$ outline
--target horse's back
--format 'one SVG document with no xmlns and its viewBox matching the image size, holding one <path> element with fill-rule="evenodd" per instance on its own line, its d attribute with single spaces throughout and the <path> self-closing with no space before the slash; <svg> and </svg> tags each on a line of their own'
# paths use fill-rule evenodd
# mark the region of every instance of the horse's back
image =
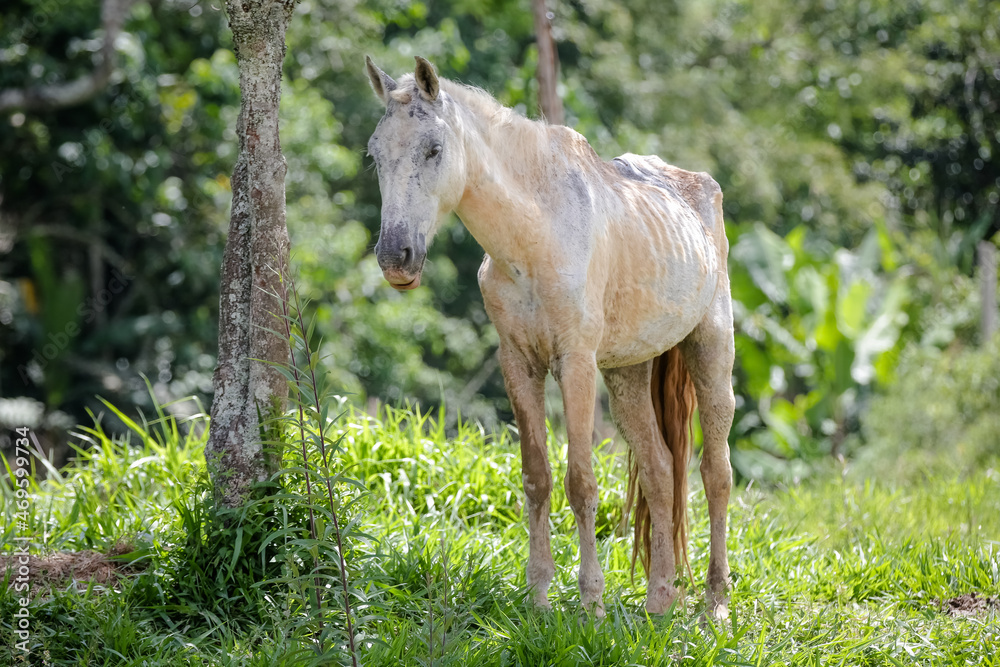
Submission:
<svg viewBox="0 0 1000 667">
<path fill-rule="evenodd" d="M 622 177 L 664 190 L 677 200 L 685 203 L 692 208 L 701 220 L 707 232 L 714 237 L 720 233 L 724 236 L 722 213 L 722 194 L 721 187 L 708 173 L 688 171 L 668 164 L 655 155 L 642 156 L 630 153 L 612 159 L 611 163 Z"/>
<path fill-rule="evenodd" d="M 721 212 L 721 189 L 709 175 L 687 171 L 667 164 L 657 157 L 626 154 L 609 162 L 615 173 L 609 184 L 621 203 L 610 222 L 614 231 L 608 235 L 611 264 L 604 302 L 605 325 L 598 358 L 600 367 L 614 367 L 632 364 L 656 356 L 684 339 L 703 318 L 712 303 L 728 253 Z"/>
</svg>

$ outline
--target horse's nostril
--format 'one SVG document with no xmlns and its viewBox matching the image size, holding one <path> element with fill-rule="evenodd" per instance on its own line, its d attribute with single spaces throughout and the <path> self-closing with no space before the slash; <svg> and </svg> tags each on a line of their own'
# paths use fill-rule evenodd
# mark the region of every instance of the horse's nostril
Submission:
<svg viewBox="0 0 1000 667">
<path fill-rule="evenodd" d="M 406 266 L 408 265 L 413 254 L 411 247 L 406 247 L 401 250 L 401 266 Z"/>
</svg>

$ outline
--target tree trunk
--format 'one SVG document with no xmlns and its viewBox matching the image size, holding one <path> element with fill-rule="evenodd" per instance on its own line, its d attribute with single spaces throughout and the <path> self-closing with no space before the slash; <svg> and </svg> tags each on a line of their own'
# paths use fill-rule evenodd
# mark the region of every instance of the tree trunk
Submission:
<svg viewBox="0 0 1000 667">
<path fill-rule="evenodd" d="M 564 123 L 563 106 L 557 92 L 558 58 L 552 36 L 550 19 L 545 0 L 532 0 L 534 21 L 538 53 L 538 63 L 537 76 L 539 88 L 539 105 L 543 115 L 548 123 L 560 125 Z"/>
<path fill-rule="evenodd" d="M 215 371 L 210 433 L 205 452 L 217 500 L 224 507 L 238 507 L 246 500 L 253 484 L 266 478 L 274 467 L 264 452 L 262 433 L 270 426 L 260 422 L 259 415 L 269 420 L 284 411 L 288 388 L 282 375 L 264 361 L 281 364 L 288 362 L 287 342 L 271 332 L 283 328 L 273 313 L 281 312 L 274 295 L 280 294 L 279 279 L 287 266 L 289 243 L 285 217 L 284 180 L 286 169 L 279 142 L 279 114 L 281 67 L 285 52 L 285 34 L 294 4 L 291 0 L 227 0 L 226 5 L 240 72 L 241 108 L 238 120 L 239 152 L 232 180 L 233 202 L 229 232 L 221 270 L 218 366 Z"/>
</svg>

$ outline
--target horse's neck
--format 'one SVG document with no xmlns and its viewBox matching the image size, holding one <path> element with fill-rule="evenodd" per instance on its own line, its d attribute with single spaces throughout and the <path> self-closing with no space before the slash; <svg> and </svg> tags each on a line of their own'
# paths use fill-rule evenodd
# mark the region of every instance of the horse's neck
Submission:
<svg viewBox="0 0 1000 667">
<path fill-rule="evenodd" d="M 466 226 L 488 254 L 499 259 L 533 245 L 548 234 L 549 216 L 546 205 L 554 200 L 551 192 L 552 174 L 558 167 L 553 163 L 549 145 L 549 128 L 526 126 L 511 128 L 512 136 L 505 136 L 502 131 L 487 132 L 480 123 L 473 126 L 475 134 L 466 138 L 466 154 L 468 180 L 465 193 L 456 211 Z M 532 123 L 524 119 L 517 119 L 515 123 Z"/>
</svg>

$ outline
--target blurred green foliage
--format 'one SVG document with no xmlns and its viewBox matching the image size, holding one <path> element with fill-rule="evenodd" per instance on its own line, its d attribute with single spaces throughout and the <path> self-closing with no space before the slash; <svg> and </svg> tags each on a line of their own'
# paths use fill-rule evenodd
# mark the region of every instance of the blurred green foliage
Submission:
<svg viewBox="0 0 1000 667">
<path fill-rule="evenodd" d="M 858 467 L 863 471 L 888 478 L 919 481 L 942 470 L 968 475 L 994 464 L 1000 448 L 1000 335 L 981 348 L 956 348 L 943 351 L 931 346 L 910 346 L 901 358 L 898 370 L 898 381 L 872 403 L 871 408 L 863 418 L 863 431 L 872 444 L 865 447 L 859 457 Z"/>
<path fill-rule="evenodd" d="M 909 345 L 937 348 L 974 343 L 978 306 L 972 281 L 975 243 L 1000 231 L 1000 34 L 1000 4 L 982 1 L 941 2 L 738 0 L 559 0 L 551 3 L 567 122 L 588 137 L 602 156 L 650 152 L 687 169 L 709 171 L 724 188 L 738 331 L 735 383 L 740 405 L 732 440 L 738 474 L 744 477 L 807 475 L 811 460 L 853 450 L 870 396 L 897 383 L 899 353 Z M 149 400 L 136 371 L 149 375 L 161 400 L 193 393 L 209 397 L 214 356 L 218 269 L 228 220 L 228 176 L 235 160 L 238 75 L 223 16 L 210 4 L 162 0 L 133 6 L 119 45 L 122 68 L 105 92 L 74 109 L 0 115 L 0 396 L 29 395 L 78 416 L 98 392 L 122 405 Z M 424 288 L 403 296 L 386 287 L 371 253 L 379 223 L 379 193 L 365 145 L 382 111 L 362 72 L 365 53 L 394 76 L 413 69 L 412 55 L 425 55 L 447 77 L 483 87 L 526 115 L 537 116 L 533 26 L 528 3 L 505 1 L 306 0 L 297 4 L 288 34 L 281 138 L 288 163 L 288 218 L 299 285 L 312 304 L 332 383 L 362 399 L 416 400 L 492 424 L 511 417 L 493 354 L 497 340 L 482 308 L 475 277 L 483 252 L 458 222 L 445 227 L 431 247 Z M 0 89 L 69 79 L 89 70 L 98 38 L 98 1 L 13 0 L 0 11 Z M 113 268 L 127 276 L 126 288 L 95 309 L 114 278 Z"/>
<path fill-rule="evenodd" d="M 218 269 L 224 238 L 223 216 L 231 196 L 227 179 L 233 163 L 238 87 L 232 54 L 219 48 L 224 22 L 218 12 L 180 12 L 185 3 L 136 3 L 117 43 L 121 67 L 103 94 L 80 106 L 48 112 L 5 112 L 0 120 L 0 226 L 4 242 L 0 259 L 0 356 L 3 360 L 0 396 L 30 395 L 80 418 L 85 407 L 100 409 L 94 394 L 101 393 L 140 403 L 148 401 L 138 370 L 175 395 L 210 393 L 217 332 Z M 62 4 L 40 1 L 5 3 L 0 20 L 0 89 L 54 83 L 89 73 L 94 51 L 99 48 L 99 2 L 71 0 Z"/>
</svg>

